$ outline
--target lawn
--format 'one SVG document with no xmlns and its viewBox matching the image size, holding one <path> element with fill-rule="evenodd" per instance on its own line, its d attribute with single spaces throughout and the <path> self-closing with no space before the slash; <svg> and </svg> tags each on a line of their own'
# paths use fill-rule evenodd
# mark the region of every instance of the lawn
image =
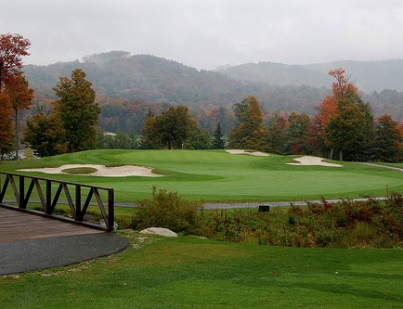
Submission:
<svg viewBox="0 0 403 309">
<path fill-rule="evenodd" d="M 0 170 L 21 173 L 17 170 L 24 168 L 55 167 L 67 164 L 104 164 L 110 166 L 129 164 L 150 167 L 165 177 L 101 177 L 85 175 L 51 175 L 35 172 L 30 172 L 26 174 L 115 188 L 116 202 L 135 202 L 150 195 L 153 184 L 160 189 L 176 192 L 182 197 L 192 200 L 202 199 L 207 202 L 261 202 L 318 199 L 322 196 L 330 199 L 343 197 L 354 198 L 364 195 L 377 196 L 386 196 L 386 185 L 390 191 L 403 191 L 403 178 L 400 171 L 343 161 L 343 167 L 303 166 L 286 165 L 287 161 L 292 163 L 295 156 L 285 156 L 271 155 L 267 157 L 259 157 L 248 155 L 233 155 L 223 151 L 137 150 L 94 150 L 29 161 L 9 162 L 1 162 Z"/>
<path fill-rule="evenodd" d="M 131 234 L 133 245 L 124 251 L 109 257 L 82 263 L 78 265 L 28 273 L 0 278 L 0 303 L 3 308 L 203 308 L 401 308 L 403 304 L 403 281 L 401 275 L 403 271 L 403 251 L 396 249 L 328 249 L 275 247 L 223 242 L 188 236 L 174 239 L 150 237 L 145 241 L 136 233 Z M 140 248 L 135 244 L 144 241 Z"/>
<path fill-rule="evenodd" d="M 121 253 L 71 266 L 0 277 L 0 308 L 235 308 L 403 308 L 402 249 L 334 249 L 261 246 L 254 243 L 233 243 L 189 236 L 175 238 L 145 237 L 133 232 L 123 236 L 131 238 L 131 246 Z M 71 175 L 49 175 L 31 172 L 25 174 L 115 188 L 116 201 L 133 202 L 151 195 L 152 186 L 177 192 L 181 196 L 192 200 L 245 202 L 316 199 L 321 198 L 358 197 L 362 195 L 385 196 L 386 184 L 390 191 L 403 191 L 402 172 L 356 163 L 344 163 L 342 168 L 315 166 L 287 166 L 296 157 L 284 156 L 255 157 L 248 155 L 232 155 L 222 151 L 160 151 L 94 150 L 36 160 L 0 163 L 0 171 L 15 172 L 23 168 L 54 167 L 66 164 L 89 164 L 122 165 L 129 164 L 151 167 L 165 177 L 126 177 L 120 178 Z M 130 215 L 133 210 L 124 208 L 120 214 Z"/>
</svg>

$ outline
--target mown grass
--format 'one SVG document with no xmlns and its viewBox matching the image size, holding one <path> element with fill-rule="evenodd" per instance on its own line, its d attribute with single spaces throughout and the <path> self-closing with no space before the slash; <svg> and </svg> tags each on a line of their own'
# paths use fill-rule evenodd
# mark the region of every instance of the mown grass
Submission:
<svg viewBox="0 0 403 309">
<path fill-rule="evenodd" d="M 133 245 L 121 253 L 73 266 L 34 272 L 0 278 L 0 303 L 2 308 L 201 308 L 397 308 L 403 307 L 403 281 L 401 280 L 403 251 L 395 249 L 358 249 L 350 250 L 340 249 L 294 248 L 263 246 L 223 242 L 187 236 L 174 239 L 151 237 L 144 238 L 137 233 L 129 234 Z M 142 242 L 141 248 L 136 245 Z"/>
<path fill-rule="evenodd" d="M 321 195 L 329 199 L 342 197 L 355 198 L 363 195 L 378 196 L 386 196 L 386 185 L 389 192 L 398 192 L 403 190 L 403 179 L 399 171 L 349 162 L 343 162 L 343 168 L 316 166 L 301 166 L 287 165 L 286 162 L 292 162 L 295 157 L 271 155 L 267 157 L 257 157 L 249 155 L 232 155 L 224 151 L 138 150 L 94 150 L 36 160 L 15 162 L 1 162 L 0 169 L 4 171 L 15 172 L 23 168 L 54 167 L 66 164 L 104 164 L 110 166 L 128 164 L 150 167 L 165 177 L 101 177 L 81 175 L 50 175 L 34 172 L 24 173 L 26 174 L 109 187 L 113 187 L 115 191 L 115 198 L 117 202 L 136 202 L 151 195 L 151 189 L 153 185 L 172 192 L 177 192 L 186 199 L 193 200 L 198 200 L 202 199 L 207 202 L 264 202 L 285 200 L 290 201 L 297 200 L 320 199 Z"/>
<path fill-rule="evenodd" d="M 0 308 L 249 308 L 401 308 L 403 304 L 402 249 L 346 249 L 300 248 L 260 246 L 255 243 L 235 243 L 189 236 L 173 239 L 154 237 L 145 237 L 135 232 L 124 236 L 131 239 L 131 246 L 123 252 L 77 265 L 10 276 L 0 277 Z M 148 151 L 96 150 L 38 160 L 0 163 L 0 170 L 14 172 L 21 168 L 54 167 L 66 164 L 97 164 L 114 165 L 131 164 L 151 167 L 166 176 L 161 178 L 132 177 L 116 178 L 69 175 L 47 175 L 39 173 L 24 173 L 34 175 L 114 188 L 117 201 L 132 202 L 151 197 L 151 186 L 179 193 L 184 198 L 195 200 L 202 198 L 206 201 L 256 201 L 295 200 L 347 197 L 358 197 L 362 194 L 376 196 L 385 196 L 385 184 L 389 185 L 389 191 L 401 191 L 403 187 L 401 172 L 353 163 L 343 163 L 344 168 L 297 166 L 286 165 L 293 157 L 272 156 L 268 157 L 254 157 L 246 155 L 231 155 L 221 151 Z M 128 218 L 134 209 L 121 208 L 117 210 L 117 217 Z"/>
</svg>

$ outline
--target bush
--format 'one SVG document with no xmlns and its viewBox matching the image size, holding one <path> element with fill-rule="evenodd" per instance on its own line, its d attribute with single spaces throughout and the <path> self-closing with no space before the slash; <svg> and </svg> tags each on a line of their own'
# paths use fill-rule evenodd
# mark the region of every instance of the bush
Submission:
<svg viewBox="0 0 403 309">
<path fill-rule="evenodd" d="M 145 199 L 140 202 L 133 220 L 133 228 L 138 229 L 142 229 L 150 227 L 164 227 L 178 233 L 194 234 L 200 224 L 200 218 L 198 211 L 201 207 L 201 203 L 196 201 L 196 203 L 185 200 L 178 196 L 177 192 L 168 192 L 165 190 L 160 189 L 157 194 L 156 186 L 153 186 L 152 191 L 152 200 Z"/>
<path fill-rule="evenodd" d="M 347 199 L 340 202 L 331 204 L 324 199 L 319 203 L 309 203 L 307 207 L 292 206 L 286 210 L 276 206 L 269 212 L 259 212 L 255 209 L 229 210 L 215 210 L 209 211 L 203 210 L 200 203 L 189 202 L 179 197 L 177 193 L 167 193 L 165 189 L 158 192 L 153 186 L 152 200 L 142 200 L 134 218 L 134 228 L 141 229 L 153 226 L 166 227 L 176 232 L 180 232 L 235 242 L 253 242 L 262 245 L 271 245 L 301 247 L 335 247 L 339 248 L 364 247 L 378 248 L 383 247 L 398 247 L 402 245 L 403 235 L 403 196 L 395 194 L 382 204 L 376 200 L 370 199 L 364 202 L 357 202 Z"/>
</svg>

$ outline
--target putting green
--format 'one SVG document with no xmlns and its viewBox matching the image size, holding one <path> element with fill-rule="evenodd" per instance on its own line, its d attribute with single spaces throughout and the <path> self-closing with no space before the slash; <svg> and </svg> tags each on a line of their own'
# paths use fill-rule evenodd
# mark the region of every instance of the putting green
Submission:
<svg viewBox="0 0 403 309">
<path fill-rule="evenodd" d="M 20 169 L 60 166 L 66 164 L 103 164 L 107 166 L 130 165 L 150 167 L 165 177 L 141 177 L 137 176 L 121 177 L 103 177 L 83 175 L 51 175 L 35 172 L 23 172 L 26 174 L 115 188 L 116 202 L 135 202 L 150 195 L 152 186 L 156 185 L 158 189 L 178 192 L 181 197 L 194 200 L 202 199 L 207 202 L 252 202 L 319 199 L 322 195 L 328 198 L 355 198 L 363 195 L 378 196 L 386 196 L 386 185 L 390 191 L 403 191 L 403 174 L 399 171 L 351 162 L 342 162 L 343 167 L 288 165 L 297 157 L 272 155 L 265 157 L 242 154 L 230 154 L 224 151 L 140 150 L 94 150 L 29 161 L 3 162 L 0 166 L 1 170 L 16 172 Z"/>
</svg>

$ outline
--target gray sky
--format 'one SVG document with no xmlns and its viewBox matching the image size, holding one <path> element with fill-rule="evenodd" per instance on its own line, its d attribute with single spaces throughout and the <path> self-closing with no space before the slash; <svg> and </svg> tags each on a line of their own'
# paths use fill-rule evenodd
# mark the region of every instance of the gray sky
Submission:
<svg viewBox="0 0 403 309">
<path fill-rule="evenodd" d="M 262 61 L 279 62 L 287 64 L 303 64 L 347 60 L 378 60 L 403 58 L 403 1 L 397 0 L 189 0 L 0 0 L 0 34 L 18 33 L 31 41 L 30 56 L 24 59 L 26 64 L 50 64 L 59 61 L 82 60 L 83 56 L 115 50 L 127 51 L 133 54 L 149 54 L 176 61 L 195 68 L 210 70 L 219 65 L 234 65 Z"/>
</svg>

